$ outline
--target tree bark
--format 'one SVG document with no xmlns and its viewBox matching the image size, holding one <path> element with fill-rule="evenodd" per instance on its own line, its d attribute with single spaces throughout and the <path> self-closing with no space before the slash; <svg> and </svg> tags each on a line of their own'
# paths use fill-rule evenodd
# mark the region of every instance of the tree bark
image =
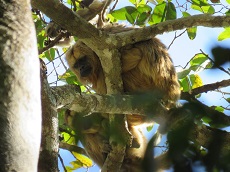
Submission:
<svg viewBox="0 0 230 172">
<path fill-rule="evenodd" d="M 38 167 L 38 171 L 41 172 L 57 172 L 58 170 L 58 152 L 59 148 L 58 131 L 58 122 L 57 109 L 56 102 L 52 93 L 51 92 L 46 76 L 46 74 L 41 68 L 41 86 L 42 114 L 42 133 L 41 146 Z M 43 62 L 41 59 L 41 63 Z"/>
<path fill-rule="evenodd" d="M 21 172 L 36 172 L 38 160 L 41 135 L 41 108 L 40 87 L 39 66 L 38 55 L 36 44 L 35 30 L 30 11 L 30 3 L 26 0 L 14 0 L 10 1 L 6 0 L 0 0 L 0 96 L 0 136 L 0 172 L 10 172 L 14 171 Z"/>
</svg>

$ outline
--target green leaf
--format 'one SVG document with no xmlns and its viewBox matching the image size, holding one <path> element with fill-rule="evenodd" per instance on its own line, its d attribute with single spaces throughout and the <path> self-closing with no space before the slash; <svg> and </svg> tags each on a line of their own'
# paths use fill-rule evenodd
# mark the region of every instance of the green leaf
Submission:
<svg viewBox="0 0 230 172">
<path fill-rule="evenodd" d="M 146 12 L 144 13 L 148 13 L 152 11 L 152 8 L 150 6 L 146 5 L 141 5 L 137 7 L 137 10 L 140 14 Z"/>
<path fill-rule="evenodd" d="M 129 15 L 136 11 L 136 8 L 132 6 L 128 6 L 117 10 L 115 10 L 110 13 L 115 19 L 120 20 L 125 20 L 127 19 L 126 16 L 128 13 Z"/>
<path fill-rule="evenodd" d="M 152 8 L 150 6 L 146 5 L 141 5 L 137 7 L 138 16 L 137 16 L 135 24 L 136 24 L 140 26 L 145 25 L 149 18 L 151 13 Z"/>
<path fill-rule="evenodd" d="M 141 14 L 138 18 L 136 22 L 136 24 L 140 26 L 144 25 L 147 21 L 150 15 L 148 14 L 150 13 L 145 13 L 145 12 Z"/>
<path fill-rule="evenodd" d="M 196 65 L 200 65 L 204 63 L 204 61 L 205 63 L 207 59 L 208 61 L 208 57 L 202 53 L 198 53 L 200 54 L 197 54 L 194 56 L 190 62 L 191 67 L 192 66 Z"/>
<path fill-rule="evenodd" d="M 180 85 L 181 85 L 183 89 L 182 90 L 183 92 L 187 92 L 191 90 L 191 85 L 190 84 L 189 77 L 186 77 L 180 80 Z"/>
<path fill-rule="evenodd" d="M 224 13 L 228 16 L 230 15 L 230 10 L 228 10 Z"/>
<path fill-rule="evenodd" d="M 44 46 L 44 41 L 46 38 L 43 33 L 44 32 L 40 32 L 37 36 L 37 42 L 38 48 L 43 48 Z"/>
<path fill-rule="evenodd" d="M 78 80 L 76 76 L 72 71 L 68 70 L 62 75 L 57 76 L 59 77 L 59 79 L 63 80 L 67 80 L 65 81 L 69 84 L 72 84 L 81 85 L 81 84 Z"/>
<path fill-rule="evenodd" d="M 201 6 L 197 5 L 191 5 L 191 8 L 195 10 L 199 11 L 203 13 L 214 14 L 215 13 L 215 9 L 210 5 L 205 5 Z"/>
<path fill-rule="evenodd" d="M 82 163 L 84 167 L 91 167 L 93 165 L 93 161 L 87 157 L 83 155 L 76 152 L 72 152 L 72 153 L 77 160 Z M 74 166 L 75 167 L 75 164 L 71 164 Z M 78 163 L 77 166 L 76 167 L 78 167 Z"/>
<path fill-rule="evenodd" d="M 216 110 L 220 112 L 224 112 L 224 108 L 220 106 L 216 106 L 215 109 Z"/>
<path fill-rule="evenodd" d="M 128 22 L 132 24 L 134 24 L 135 20 L 135 18 L 133 18 L 133 16 L 127 13 L 125 15 Z"/>
<path fill-rule="evenodd" d="M 67 171 L 68 172 L 73 172 L 78 169 L 83 167 L 83 165 L 80 161 L 76 160 L 77 161 L 73 161 L 69 163 L 73 166 L 72 167 L 68 166 L 65 167 Z"/>
<path fill-rule="evenodd" d="M 226 27 L 228 28 L 225 28 L 223 32 L 220 33 L 218 37 L 218 41 L 220 41 L 230 38 L 230 27 Z"/>
<path fill-rule="evenodd" d="M 147 4 L 146 3 L 146 0 L 140 0 L 138 4 L 137 3 L 138 6 L 143 5 Z"/>
<path fill-rule="evenodd" d="M 209 5 L 207 6 L 202 6 L 202 10 L 206 13 L 210 14 L 214 14 L 215 12 L 215 10 L 213 6 Z"/>
<path fill-rule="evenodd" d="M 79 85 L 79 83 L 76 76 L 73 76 L 66 78 L 66 82 L 69 84 L 74 84 Z"/>
<path fill-rule="evenodd" d="M 122 8 L 117 10 L 111 11 L 113 12 L 109 14 L 112 15 L 115 19 L 120 20 L 126 20 L 125 13 L 126 13 L 126 9 L 124 8 Z"/>
<path fill-rule="evenodd" d="M 109 21 L 113 23 L 118 21 L 117 20 L 117 19 L 110 14 L 106 14 L 108 15 L 106 16 L 109 20 Z"/>
<path fill-rule="evenodd" d="M 177 18 L 176 8 L 175 7 L 173 3 L 171 2 L 170 1 L 167 5 L 166 20 L 173 20 Z"/>
<path fill-rule="evenodd" d="M 177 72 L 178 78 L 179 79 L 185 78 L 189 73 L 190 73 L 191 69 L 185 69 L 179 72 Z"/>
<path fill-rule="evenodd" d="M 205 69 L 209 69 L 213 67 L 213 64 L 210 60 L 205 67 Z"/>
<path fill-rule="evenodd" d="M 230 98 L 226 98 L 225 100 L 229 103 L 230 103 Z"/>
<path fill-rule="evenodd" d="M 74 144 L 72 145 L 76 144 L 76 141 L 74 136 L 69 134 L 70 133 L 63 132 L 61 133 L 64 139 L 64 142 L 70 144 Z M 72 132 L 74 132 L 73 130 Z"/>
<path fill-rule="evenodd" d="M 153 11 L 153 13 L 151 17 L 151 20 L 149 24 L 155 24 L 165 21 L 165 14 L 166 2 L 162 2 L 161 4 L 156 5 Z"/>
<path fill-rule="evenodd" d="M 154 124 L 150 125 L 152 126 L 147 126 L 147 128 L 146 128 L 149 133 L 153 128 Z"/>
<path fill-rule="evenodd" d="M 130 0 L 128 1 L 135 5 L 136 4 L 136 0 Z"/>
<path fill-rule="evenodd" d="M 165 1 L 163 0 L 156 0 L 158 4 L 160 4 Z"/>
<path fill-rule="evenodd" d="M 208 5 L 208 4 L 207 0 L 192 0 L 192 4 L 202 6 Z"/>
<path fill-rule="evenodd" d="M 187 17 L 192 16 L 187 12 L 182 12 L 183 17 Z"/>
<path fill-rule="evenodd" d="M 129 0 L 133 5 L 137 6 L 146 4 L 146 1 L 144 0 Z"/>
<path fill-rule="evenodd" d="M 226 0 L 227 3 L 230 4 L 230 0 Z"/>
<path fill-rule="evenodd" d="M 191 38 L 191 40 L 195 39 L 197 30 L 197 27 L 190 27 L 192 28 L 187 28 L 187 34 L 190 40 Z M 187 12 L 182 12 L 183 17 L 187 17 L 192 16 Z"/>
<path fill-rule="evenodd" d="M 191 8 L 193 9 L 201 12 L 204 13 L 214 14 L 215 12 L 215 8 L 214 10 L 213 6 L 208 4 L 207 0 L 192 0 L 192 3 Z"/>
<path fill-rule="evenodd" d="M 53 48 L 51 48 L 45 52 L 45 57 L 50 61 L 54 60 L 55 56 L 55 49 Z"/>
<path fill-rule="evenodd" d="M 210 61 L 207 56 L 201 53 L 197 54 L 192 58 L 192 60 L 190 62 L 190 68 L 188 69 L 195 71 L 193 72 L 198 72 L 202 71 L 207 68 L 209 68 L 213 65 L 209 63 L 211 62 Z"/>
<path fill-rule="evenodd" d="M 197 30 L 197 27 L 190 27 L 192 28 L 187 28 L 187 33 L 190 40 L 191 40 L 195 39 Z"/>
<path fill-rule="evenodd" d="M 73 172 L 77 169 L 73 169 L 75 168 L 69 166 L 65 166 L 66 171 L 69 172 Z"/>
</svg>

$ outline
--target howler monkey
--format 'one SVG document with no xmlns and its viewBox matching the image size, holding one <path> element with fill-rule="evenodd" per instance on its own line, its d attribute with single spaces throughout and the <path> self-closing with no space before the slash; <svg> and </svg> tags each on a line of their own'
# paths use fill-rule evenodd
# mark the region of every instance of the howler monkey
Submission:
<svg viewBox="0 0 230 172">
<path fill-rule="evenodd" d="M 180 86 L 178 82 L 177 75 L 171 59 L 164 44 L 161 43 L 157 38 L 153 37 L 152 39 L 146 41 L 142 41 L 134 44 L 123 47 L 120 49 L 121 57 L 122 72 L 121 74 L 124 88 L 124 92 L 128 93 L 143 92 L 157 90 L 163 94 L 163 98 L 162 99 L 166 107 L 169 108 L 174 105 L 180 96 Z M 105 80 L 102 67 L 99 58 L 94 51 L 93 51 L 86 45 L 83 42 L 79 41 L 66 53 L 66 59 L 69 65 L 70 69 L 74 72 L 81 83 L 85 85 L 92 84 L 92 88 L 99 94 L 106 94 L 106 89 Z M 105 29 L 112 33 L 130 30 L 130 28 L 123 28 L 120 26 Z M 128 116 L 129 119 L 133 117 L 134 118 L 137 123 L 139 117 L 140 123 L 147 122 L 149 121 L 144 121 L 143 116 L 138 117 L 134 115 L 132 117 Z"/>
<path fill-rule="evenodd" d="M 171 59 L 164 44 L 154 37 L 148 40 L 139 42 L 120 48 L 122 73 L 121 74 L 125 93 L 132 93 L 152 91 L 157 90 L 163 94 L 162 101 L 167 108 L 173 107 L 180 96 L 180 87 L 178 81 L 176 72 Z M 66 59 L 70 68 L 76 75 L 80 82 L 85 85 L 92 85 L 93 90 L 100 94 L 106 94 L 106 87 L 104 73 L 99 58 L 95 52 L 82 42 L 78 41 L 70 48 L 66 54 Z M 129 128 L 132 134 L 137 138 L 137 142 L 140 143 L 140 149 L 128 148 L 127 151 L 134 152 L 134 154 L 130 153 L 130 157 L 127 152 L 126 158 L 128 156 L 131 161 L 138 157 L 143 158 L 144 152 L 146 145 L 143 134 L 135 126 L 145 123 L 148 123 L 147 119 L 150 119 L 139 115 L 127 115 Z M 132 28 L 124 28 L 119 26 L 117 27 L 106 28 L 103 30 L 114 33 L 130 30 Z M 97 154 L 101 154 L 101 150 L 91 150 L 85 150 L 90 154 L 89 152 Z M 101 139 L 95 137 L 94 141 Z M 99 163 L 100 166 L 105 161 Z M 135 164 L 135 162 L 131 162 L 131 164 Z M 100 130 L 96 131 L 100 133 Z"/>
</svg>

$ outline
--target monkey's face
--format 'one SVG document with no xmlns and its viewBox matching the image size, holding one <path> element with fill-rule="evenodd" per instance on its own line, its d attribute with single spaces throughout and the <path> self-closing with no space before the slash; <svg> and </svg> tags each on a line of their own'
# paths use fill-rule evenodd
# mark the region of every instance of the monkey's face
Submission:
<svg viewBox="0 0 230 172">
<path fill-rule="evenodd" d="M 81 78 L 82 77 L 87 77 L 92 73 L 92 69 L 93 69 L 91 64 L 89 62 L 89 58 L 86 56 L 82 56 L 84 57 L 79 58 L 74 65 L 74 67 L 79 73 Z"/>
<path fill-rule="evenodd" d="M 101 67 L 101 65 L 98 56 L 88 47 L 83 43 L 79 41 L 66 53 L 66 59 L 70 68 L 76 75 L 80 82 L 82 82 L 82 84 L 94 84 L 95 80 L 96 82 L 98 78 L 98 73 L 100 73 Z"/>
</svg>

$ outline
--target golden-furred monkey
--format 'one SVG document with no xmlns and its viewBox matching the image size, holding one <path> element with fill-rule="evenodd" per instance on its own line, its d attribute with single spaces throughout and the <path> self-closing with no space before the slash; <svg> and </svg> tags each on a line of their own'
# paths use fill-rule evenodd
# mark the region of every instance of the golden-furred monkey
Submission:
<svg viewBox="0 0 230 172">
<path fill-rule="evenodd" d="M 124 93 L 134 93 L 158 91 L 163 95 L 162 100 L 166 108 L 170 108 L 175 105 L 180 96 L 180 86 L 178 82 L 177 75 L 171 59 L 166 48 L 157 38 L 154 37 L 148 40 L 139 42 L 120 48 L 121 58 L 121 66 L 122 70 L 121 76 L 123 81 Z M 76 75 L 80 82 L 85 85 L 92 85 L 92 89 L 99 94 L 106 94 L 106 87 L 104 73 L 98 56 L 92 49 L 82 42 L 78 41 L 70 48 L 66 54 L 66 59 L 70 68 Z M 135 168 L 140 171 L 140 161 L 139 160 L 143 158 L 146 146 L 146 142 L 144 136 L 136 126 L 147 123 L 152 123 L 149 118 L 139 115 L 127 115 L 129 129 L 131 133 L 137 141 L 141 149 L 128 148 L 127 151 L 125 159 L 128 159 L 130 166 L 135 166 L 138 161 L 139 168 Z M 116 33 L 129 30 L 133 28 L 126 28 L 118 26 L 117 27 L 105 28 L 104 30 L 110 33 Z M 95 145 L 91 145 L 91 147 L 101 144 L 100 138 L 94 138 Z M 101 156 L 101 150 L 94 151 L 89 150 L 98 156 Z M 126 171 L 136 171 L 131 168 L 127 168 Z M 123 165 L 127 164 L 124 160 Z M 103 165 L 104 160 L 101 160 Z M 99 129 L 97 132 L 101 132 Z"/>
</svg>

